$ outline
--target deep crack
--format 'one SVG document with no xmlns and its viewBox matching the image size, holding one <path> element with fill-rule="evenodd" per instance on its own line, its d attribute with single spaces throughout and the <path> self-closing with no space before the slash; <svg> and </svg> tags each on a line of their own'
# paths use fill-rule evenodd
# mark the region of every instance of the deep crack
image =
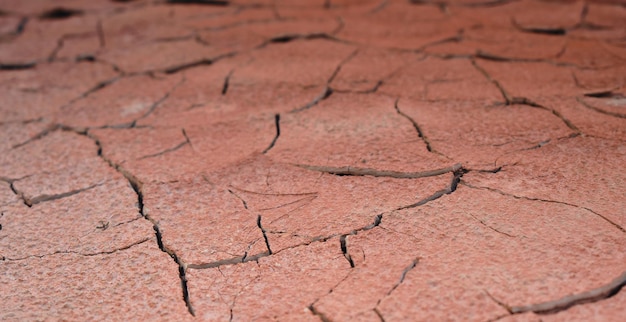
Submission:
<svg viewBox="0 0 626 322">
<path fill-rule="evenodd" d="M 260 215 L 258 215 L 257 220 L 257 225 L 260 230 L 261 230 L 268 252 L 268 255 L 272 255 L 273 253 L 271 249 L 269 240 L 267 235 L 267 231 L 263 228 L 262 223 L 262 216 Z"/>
<path fill-rule="evenodd" d="M 263 154 L 265 154 L 274 147 L 280 135 L 280 114 L 275 114 L 274 119 L 276 133 L 273 139 L 267 148 L 262 151 Z"/>
<path fill-rule="evenodd" d="M 626 284 L 626 270 L 620 275 L 607 284 L 591 290 L 563 297 L 559 299 L 535 304 L 519 306 L 510 306 L 503 302 L 497 299 L 487 292 L 487 295 L 495 302 L 507 310 L 511 315 L 524 313 L 527 312 L 532 312 L 536 314 L 553 314 L 567 309 L 573 306 L 588 303 L 600 301 L 611 297 L 618 293 Z"/>
</svg>

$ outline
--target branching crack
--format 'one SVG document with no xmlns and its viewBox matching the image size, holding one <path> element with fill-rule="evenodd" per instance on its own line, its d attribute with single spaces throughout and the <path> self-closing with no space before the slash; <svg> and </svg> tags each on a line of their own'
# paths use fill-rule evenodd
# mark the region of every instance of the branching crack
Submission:
<svg viewBox="0 0 626 322">
<path fill-rule="evenodd" d="M 566 118 L 562 114 L 556 110 L 537 103 L 526 97 L 514 97 L 510 95 L 498 81 L 490 76 L 488 72 L 481 67 L 476 63 L 475 59 L 471 59 L 472 65 L 491 82 L 497 87 L 505 101 L 505 105 L 524 105 L 541 109 L 545 110 L 550 112 L 561 120 L 566 126 L 572 130 L 577 134 L 582 134 L 582 131 Z"/>
<path fill-rule="evenodd" d="M 193 263 L 187 264 L 187 268 L 198 269 L 216 268 L 225 265 L 235 265 L 252 261 L 257 261 L 261 258 L 277 254 L 286 250 L 309 245 L 316 242 L 324 242 L 342 235 L 340 234 L 331 234 L 333 235 L 315 237 L 306 242 L 281 249 L 277 251 L 272 251 L 272 254 L 266 251 L 255 255 L 248 255 L 247 253 L 243 256 L 236 257 L 207 263 L 195 264 Z M 380 225 L 383 215 L 377 215 L 372 223 L 352 231 L 347 235 L 354 235 L 362 231 L 366 231 L 374 228 Z M 264 233 L 268 233 L 267 229 Z"/>
<path fill-rule="evenodd" d="M 606 217 L 596 212 L 591 209 L 586 207 L 580 206 L 566 202 L 544 199 L 521 196 L 516 195 L 504 192 L 498 189 L 493 188 L 489 187 L 477 186 L 470 184 L 464 181 L 461 181 L 460 184 L 473 189 L 477 189 L 489 191 L 500 194 L 501 195 L 523 200 L 536 201 L 560 204 L 583 209 L 590 212 L 599 217 L 619 230 L 626 233 L 626 230 L 618 224 L 612 221 Z"/>
<path fill-rule="evenodd" d="M 138 210 L 142 217 L 151 222 L 156 236 L 158 246 L 160 250 L 168 254 L 178 266 L 183 298 L 189 312 L 193 317 L 195 315 L 193 308 L 191 304 L 187 285 L 186 272 L 186 264 L 177 256 L 175 252 L 164 245 L 160 228 L 157 222 L 145 213 L 144 208 L 144 198 L 142 190 L 142 183 L 140 180 L 120 166 L 105 156 L 102 151 L 102 146 L 98 138 L 87 131 L 85 132 L 74 132 L 76 133 L 90 138 L 98 148 L 98 156 L 104 160 L 107 164 L 126 179 L 134 191 L 137 196 L 137 204 Z"/>
<path fill-rule="evenodd" d="M 324 100 L 331 96 L 333 92 L 333 90 L 330 85 L 341 69 L 343 65 L 353 58 L 358 52 L 358 48 L 349 55 L 339 63 L 327 81 L 322 92 L 310 102 L 301 107 L 292 110 L 288 113 L 294 113 L 303 111 L 308 109 L 316 105 L 323 100 Z"/>
</svg>

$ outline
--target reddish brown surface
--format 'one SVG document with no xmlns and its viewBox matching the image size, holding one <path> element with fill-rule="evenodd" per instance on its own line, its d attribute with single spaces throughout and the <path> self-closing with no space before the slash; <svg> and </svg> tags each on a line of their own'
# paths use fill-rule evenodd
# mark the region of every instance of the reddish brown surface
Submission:
<svg viewBox="0 0 626 322">
<path fill-rule="evenodd" d="M 623 321 L 626 293 L 618 284 L 611 293 L 549 312 L 520 312 L 522 307 L 589 291 L 608 284 L 626 270 L 626 6 L 623 1 L 429 0 L 229 1 L 225 4 L 176 4 L 166 1 L 0 0 L 0 320 L 52 320 L 359 321 Z M 442 168 L 439 175 L 405 178 L 405 173 L 425 173 Z"/>
</svg>

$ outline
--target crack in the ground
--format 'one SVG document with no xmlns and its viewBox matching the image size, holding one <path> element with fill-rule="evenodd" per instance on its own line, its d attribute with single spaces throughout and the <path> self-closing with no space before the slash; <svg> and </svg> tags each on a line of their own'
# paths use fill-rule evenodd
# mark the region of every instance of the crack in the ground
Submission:
<svg viewBox="0 0 626 322">
<path fill-rule="evenodd" d="M 35 255 L 30 255 L 22 257 L 16 258 L 4 257 L 3 255 L 3 260 L 10 261 L 21 261 L 33 258 L 37 258 L 41 259 L 50 256 L 61 254 L 72 254 L 81 256 L 90 257 L 102 255 L 108 255 L 116 253 L 122 251 L 127 250 L 135 246 L 142 244 L 151 240 L 151 238 L 145 238 L 125 246 L 108 251 L 95 252 L 91 253 L 86 253 L 69 250 L 61 251 L 56 251 L 51 253 Z"/>
<path fill-rule="evenodd" d="M 400 110 L 399 105 L 399 98 L 396 98 L 394 105 L 394 109 L 396 110 L 396 113 L 408 120 L 413 126 L 417 133 L 419 138 L 423 141 L 428 151 L 442 156 L 450 160 L 452 159 L 438 151 L 433 148 L 431 143 L 427 136 L 426 136 L 418 123 L 411 117 Z"/>
<path fill-rule="evenodd" d="M 508 237 L 513 237 L 511 238 L 518 237 L 499 230 L 489 225 L 483 220 L 478 218 L 472 214 L 471 213 L 467 213 L 468 215 L 481 224 L 487 228 L 497 233 L 504 235 Z"/>
<path fill-rule="evenodd" d="M 58 20 L 67 19 L 75 16 L 79 16 L 85 13 L 81 10 L 73 9 L 61 7 L 56 7 L 46 11 L 39 15 L 39 19 L 46 20 Z"/>
<path fill-rule="evenodd" d="M 244 256 L 239 256 L 231 258 L 205 263 L 196 264 L 192 263 L 187 264 L 186 267 L 194 269 L 201 269 L 214 268 L 227 265 L 235 265 L 245 263 L 252 261 L 257 261 L 261 258 L 270 256 L 274 256 L 284 251 L 300 247 L 304 247 L 317 242 L 327 242 L 328 240 L 342 236 L 344 234 L 332 234 L 325 236 L 320 236 L 312 238 L 308 241 L 294 245 L 275 251 L 270 254 L 268 251 L 252 255 L 245 254 Z M 364 231 L 372 229 L 380 225 L 383 215 L 383 214 L 377 215 L 372 223 L 360 228 L 352 230 L 352 231 L 346 235 L 354 235 L 361 231 Z M 265 232 L 268 233 L 267 229 Z"/>
<path fill-rule="evenodd" d="M 325 84 L 322 92 L 310 102 L 298 108 L 293 109 L 288 113 L 295 113 L 307 110 L 318 104 L 329 97 L 333 94 L 333 90 L 330 85 L 333 81 L 340 71 L 343 65 L 348 62 L 354 57 L 358 54 L 359 50 L 357 48 L 349 55 L 340 62 L 336 67 L 331 75 L 328 79 Z"/>
<path fill-rule="evenodd" d="M 582 131 L 570 121 L 566 118 L 558 111 L 552 108 L 537 103 L 526 97 L 512 97 L 505 89 L 500 82 L 493 78 L 485 69 L 481 67 L 477 64 L 475 59 L 471 59 L 471 64 L 489 81 L 497 87 L 505 101 L 505 105 L 524 105 L 545 110 L 551 112 L 555 116 L 559 118 L 566 126 L 577 134 L 582 134 Z"/>
<path fill-rule="evenodd" d="M 568 29 L 560 27 L 555 28 L 533 27 L 525 27 L 518 23 L 514 17 L 511 20 L 513 26 L 517 29 L 523 32 L 528 33 L 557 36 L 562 36 L 567 35 Z"/>
<path fill-rule="evenodd" d="M 248 209 L 248 206 L 246 200 L 244 199 L 233 191 L 234 190 L 228 189 L 226 190 L 234 196 L 241 201 L 245 209 Z"/>
<path fill-rule="evenodd" d="M 479 1 L 459 2 L 455 2 L 449 3 L 448 1 L 436 0 L 409 0 L 409 3 L 417 5 L 433 5 L 444 8 L 452 5 L 457 6 L 471 8 L 486 8 L 499 6 L 508 4 L 520 0 L 489 0 Z"/>
<path fill-rule="evenodd" d="M 176 65 L 157 70 L 166 74 L 173 74 L 181 72 L 191 68 L 215 64 L 218 61 L 226 58 L 233 57 L 240 53 L 235 51 L 216 56 L 211 58 L 204 58 L 197 60 Z M 150 73 L 156 71 L 147 71 L 143 73 Z"/>
<path fill-rule="evenodd" d="M 626 120 L 626 114 L 618 113 L 604 110 L 596 107 L 586 102 L 579 97 L 575 99 L 583 106 L 587 108 L 597 112 L 600 113 L 614 117 L 621 118 L 625 118 Z M 585 96 L 596 97 L 611 97 L 613 96 L 608 96 L 611 94 L 601 95 L 603 96 L 597 95 L 596 96 L 589 94 L 585 94 Z M 620 99 L 622 99 L 626 102 L 626 98 L 621 97 Z"/>
<path fill-rule="evenodd" d="M 38 64 L 36 62 L 18 63 L 8 63 L 10 64 L 0 62 L 0 70 L 10 70 L 8 71 L 15 70 L 22 70 L 36 68 L 34 67 Z"/>
<path fill-rule="evenodd" d="M 153 226 L 155 233 L 158 247 L 163 252 L 167 253 L 174 261 L 178 265 L 179 275 L 182 291 L 182 296 L 189 313 L 193 316 L 195 316 L 193 308 L 191 304 L 187 285 L 186 272 L 186 265 L 177 255 L 174 251 L 165 246 L 163 242 L 162 233 L 157 221 L 153 219 L 144 212 L 144 198 L 142 188 L 142 182 L 137 178 L 118 164 L 108 158 L 103 154 L 102 145 L 97 137 L 92 134 L 88 131 L 83 132 L 75 132 L 76 134 L 84 136 L 92 140 L 97 147 L 98 151 L 97 155 L 109 165 L 114 170 L 123 176 L 128 182 L 137 196 L 137 208 L 142 217 L 149 221 Z"/>
<path fill-rule="evenodd" d="M 183 127 L 182 131 L 185 141 L 184 141 L 173 147 L 151 154 L 140 157 L 138 160 L 142 160 L 144 159 L 156 157 L 172 152 L 176 151 L 182 148 L 187 145 L 192 146 L 190 140 L 186 134 L 186 133 Z"/>
<path fill-rule="evenodd" d="M 317 166 L 300 164 L 292 164 L 295 166 L 309 170 L 341 176 L 362 176 L 385 177 L 403 179 L 412 179 L 429 177 L 433 176 L 437 176 L 451 172 L 456 172 L 462 170 L 463 168 L 461 164 L 458 163 L 451 166 L 439 169 L 416 172 L 404 172 L 385 170 L 381 170 L 370 168 L 363 168 L 346 166 L 344 167 Z"/>
<path fill-rule="evenodd" d="M 553 314 L 567 309 L 573 306 L 586 303 L 597 302 L 611 297 L 618 293 L 626 284 L 626 270 L 620 275 L 607 284 L 591 290 L 563 297 L 559 299 L 530 305 L 516 306 L 510 306 L 503 302 L 497 299 L 487 292 L 487 295 L 498 304 L 506 309 L 510 315 L 518 314 L 528 312 L 532 312 L 538 314 Z"/>
<path fill-rule="evenodd" d="M 328 295 L 333 293 L 336 288 L 349 278 L 352 272 L 352 270 L 350 270 L 342 279 L 333 286 L 330 289 L 326 294 L 316 299 L 307 307 L 309 311 L 312 314 L 317 317 L 323 322 L 328 322 L 333 321 L 326 316 L 326 315 L 319 311 L 315 308 L 315 304 L 321 300 L 323 298 Z"/>
<path fill-rule="evenodd" d="M 234 72 L 234 69 L 228 73 L 224 79 L 223 85 L 221 93 L 222 95 L 226 95 L 229 87 L 230 79 L 232 76 Z"/>
<path fill-rule="evenodd" d="M 269 240 L 267 234 L 267 232 L 262 225 L 262 216 L 260 215 L 258 215 L 257 220 L 257 227 L 261 230 L 265 243 L 267 250 L 268 255 L 272 255 L 273 253 L 271 249 Z M 242 261 L 244 260 L 243 258 Z"/>
<path fill-rule="evenodd" d="M 431 195 L 415 203 L 397 208 L 396 210 L 401 210 L 414 208 L 423 205 L 427 203 L 438 199 L 445 195 L 453 193 L 457 189 L 458 185 L 463 175 L 469 171 L 463 168 L 458 169 L 453 171 L 451 181 L 448 187 L 437 191 Z"/>
<path fill-rule="evenodd" d="M 382 314 L 378 309 L 378 308 L 384 299 L 388 297 L 403 283 L 405 279 L 407 274 L 416 267 L 419 262 L 419 257 L 413 259 L 409 265 L 402 271 L 399 281 L 394 284 L 390 290 L 386 293 L 384 297 L 380 298 L 373 309 L 376 314 L 377 312 L 377 314 L 381 320 L 382 321 L 386 321 L 385 320 Z"/>
<path fill-rule="evenodd" d="M 280 135 L 280 114 L 278 113 L 274 115 L 274 119 L 276 131 L 276 133 L 273 139 L 267 148 L 262 151 L 262 154 L 266 154 L 268 152 L 273 148 L 277 141 Z"/>
<path fill-rule="evenodd" d="M 587 207 L 581 206 L 574 204 L 566 202 L 553 200 L 521 196 L 505 192 L 501 190 L 489 187 L 481 186 L 476 186 L 461 180 L 460 184 L 473 189 L 484 190 L 500 194 L 501 195 L 510 197 L 521 200 L 536 201 L 550 203 L 560 204 L 585 210 L 597 216 L 619 230 L 626 233 L 626 229 L 599 213 Z"/>
<path fill-rule="evenodd" d="M 343 254 L 343 255 L 349 263 L 351 268 L 354 268 L 355 266 L 354 262 L 349 253 L 347 245 L 347 236 L 349 235 L 341 235 L 340 238 L 340 247 Z"/>
<path fill-rule="evenodd" d="M 199 5 L 220 6 L 227 6 L 231 3 L 230 2 L 226 0 L 166 0 L 166 3 L 171 4 L 182 4 Z"/>
<path fill-rule="evenodd" d="M 15 194 L 21 198 L 26 206 L 31 207 L 39 203 L 61 199 L 75 195 L 95 188 L 101 186 L 107 182 L 102 182 L 91 185 L 87 187 L 83 188 L 76 189 L 62 193 L 56 194 L 51 195 L 45 194 L 38 195 L 31 198 L 26 197 L 23 192 L 17 190 L 15 187 L 13 182 L 11 182 L 10 186 L 12 190 Z"/>
</svg>

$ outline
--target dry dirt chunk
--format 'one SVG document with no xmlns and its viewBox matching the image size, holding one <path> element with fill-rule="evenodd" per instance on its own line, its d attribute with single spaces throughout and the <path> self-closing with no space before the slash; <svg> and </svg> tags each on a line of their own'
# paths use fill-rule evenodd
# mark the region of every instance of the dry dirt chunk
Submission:
<svg viewBox="0 0 626 322">
<path fill-rule="evenodd" d="M 281 119 L 281 135 L 278 139 L 274 148 L 267 153 L 271 157 L 284 162 L 335 167 L 348 166 L 412 172 L 445 167 L 453 163 L 438 155 L 429 152 L 409 120 L 398 114 L 394 108 L 394 99 L 383 96 L 344 94 L 336 94 L 308 109 L 301 112 L 284 115 Z M 338 147 L 341 147 L 341 153 L 336 152 Z"/>
<path fill-rule="evenodd" d="M 539 101 L 546 98 L 557 97 L 572 96 L 580 93 L 580 89 L 576 87 L 574 79 L 572 76 L 573 69 L 565 67 L 558 67 L 551 64 L 544 63 L 510 62 L 496 62 L 484 60 L 477 60 L 477 67 L 485 72 L 487 77 L 499 86 L 510 98 L 519 97 L 525 97 L 535 101 Z"/>
<path fill-rule="evenodd" d="M 0 261 L 3 273 L 2 301 L 0 305 L 0 318 L 11 320 L 37 320 L 49 318 L 68 320 L 99 320 L 104 318 L 114 320 L 171 320 L 184 321 L 190 318 L 182 297 L 178 269 L 169 256 L 158 249 L 155 239 L 151 238 L 142 243 L 110 254 L 87 256 L 75 254 L 59 254 L 38 258 L 31 258 L 19 261 Z"/>
<path fill-rule="evenodd" d="M 272 162 L 260 157 L 242 164 L 209 175 L 208 179 L 216 184 L 229 189 L 244 205 L 251 213 L 261 216 L 261 224 L 273 253 L 287 248 L 342 234 L 347 234 L 355 230 L 370 228 L 378 222 L 380 214 L 399 208 L 412 205 L 430 197 L 436 192 L 449 186 L 452 174 L 448 172 L 438 176 L 415 179 L 402 179 L 386 177 L 356 176 L 339 176 L 319 171 Z"/>
<path fill-rule="evenodd" d="M 337 239 L 287 250 L 271 256 L 259 259 L 258 263 L 254 262 L 201 270 L 189 269 L 187 275 L 190 295 L 197 317 L 207 320 L 229 320 L 238 321 L 261 320 L 286 320 L 313 321 L 320 320 L 308 309 L 316 300 L 330 292 L 334 286 L 349 274 L 350 267 L 343 257 Z"/>
<path fill-rule="evenodd" d="M 511 306 L 552 300 L 598 287 L 612 278 L 622 274 L 625 248 L 623 233 L 591 212 L 573 206 L 520 199 L 461 186 L 454 193 L 415 209 L 397 212 L 383 218 L 380 228 L 407 236 L 412 236 L 412 245 L 418 252 L 419 262 L 406 276 L 404 280 L 391 294 L 381 301 L 378 310 L 386 320 L 406 320 L 418 316 L 423 320 L 435 320 L 473 317 L 478 320 L 492 319 L 508 313 L 494 301 L 486 293 Z"/>
<path fill-rule="evenodd" d="M 164 240 L 164 245 L 175 252 L 180 260 L 188 264 L 196 266 L 208 265 L 215 262 L 239 258 L 239 262 L 248 255 L 252 256 L 267 251 L 261 231 L 257 226 L 257 215 L 245 209 L 240 200 L 223 188 L 214 187 L 199 177 L 199 180 L 166 184 L 147 184 L 142 187 L 145 214 L 158 223 Z"/>
<path fill-rule="evenodd" d="M 330 320 L 338 321 L 359 320 L 369 320 L 375 317 L 375 310 L 381 300 L 393 292 L 396 287 L 402 283 L 407 274 L 419 264 L 419 257 L 422 252 L 419 248 L 414 247 L 414 238 L 396 233 L 378 227 L 353 235 L 348 235 L 345 240 L 345 253 L 353 263 L 354 267 L 347 278 L 335 287 L 332 292 L 318 300 L 315 304 L 315 308 Z M 387 220 L 385 215 L 383 221 Z"/>
<path fill-rule="evenodd" d="M 506 154 L 522 150 L 535 148 L 557 139 L 570 135 L 571 131 L 566 125 L 548 111 L 521 105 L 499 106 L 485 106 L 479 103 L 466 103 L 460 102 L 440 103 L 417 101 L 401 99 L 397 104 L 400 110 L 418 123 L 433 150 L 440 152 L 463 164 L 466 168 L 495 169 L 498 158 Z"/>
</svg>

